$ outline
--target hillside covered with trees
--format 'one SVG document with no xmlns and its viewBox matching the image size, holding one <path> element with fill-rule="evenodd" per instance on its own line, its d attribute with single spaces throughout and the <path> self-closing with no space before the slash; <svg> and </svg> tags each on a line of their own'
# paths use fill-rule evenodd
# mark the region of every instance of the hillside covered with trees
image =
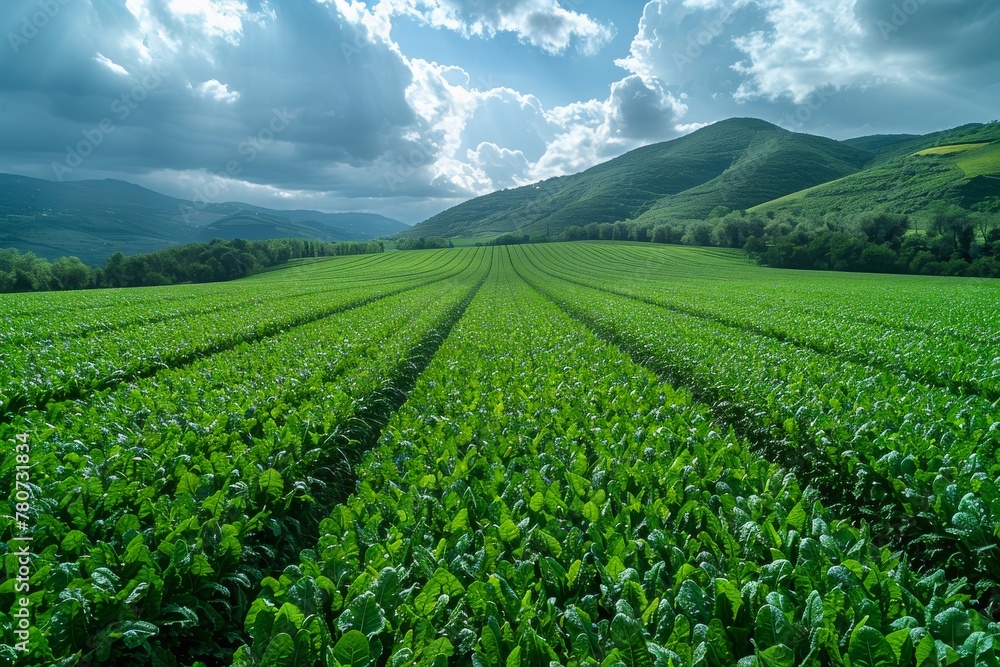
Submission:
<svg viewBox="0 0 1000 667">
<path fill-rule="evenodd" d="M 50 262 L 31 253 L 22 253 L 15 249 L 0 249 L 0 292 L 19 292 L 165 285 L 232 280 L 254 274 L 294 259 L 342 255 L 379 253 L 383 251 L 383 243 L 376 241 L 330 243 L 298 239 L 280 239 L 249 241 L 242 239 L 227 240 L 215 239 L 210 242 L 191 244 L 150 253 L 127 256 L 121 252 L 114 253 L 102 267 L 89 266 L 76 257 L 66 257 Z"/>
</svg>

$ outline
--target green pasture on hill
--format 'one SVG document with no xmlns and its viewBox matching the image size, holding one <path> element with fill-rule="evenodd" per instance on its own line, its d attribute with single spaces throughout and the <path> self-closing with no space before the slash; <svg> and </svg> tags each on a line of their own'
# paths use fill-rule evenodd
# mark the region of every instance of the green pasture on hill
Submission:
<svg viewBox="0 0 1000 667">
<path fill-rule="evenodd" d="M 737 251 L 645 244 L 589 242 L 399 252 L 312 260 L 231 283 L 0 296 L 0 441 L 7 446 L 0 477 L 7 500 L 0 515 L 0 665 L 479 666 L 997 666 L 1000 649 L 1000 379 L 995 355 L 1000 339 L 1000 282 L 979 280 L 761 269 Z"/>
</svg>

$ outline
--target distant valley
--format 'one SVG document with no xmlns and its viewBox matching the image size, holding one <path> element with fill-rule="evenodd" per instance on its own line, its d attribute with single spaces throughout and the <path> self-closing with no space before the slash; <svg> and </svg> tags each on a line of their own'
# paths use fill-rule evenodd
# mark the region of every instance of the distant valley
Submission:
<svg viewBox="0 0 1000 667">
<path fill-rule="evenodd" d="M 50 259 L 73 255 L 92 265 L 103 264 L 116 250 L 131 255 L 217 238 L 229 240 L 237 237 L 247 239 L 299 238 L 326 241 L 366 240 L 399 232 L 409 228 L 405 223 L 379 215 L 363 213 L 325 213 L 307 210 L 274 210 L 237 202 L 217 203 L 197 203 L 167 196 L 127 182 L 115 180 L 65 182 L 61 183 L 10 174 L 0 174 L 0 247 L 9 247 Z"/>
</svg>

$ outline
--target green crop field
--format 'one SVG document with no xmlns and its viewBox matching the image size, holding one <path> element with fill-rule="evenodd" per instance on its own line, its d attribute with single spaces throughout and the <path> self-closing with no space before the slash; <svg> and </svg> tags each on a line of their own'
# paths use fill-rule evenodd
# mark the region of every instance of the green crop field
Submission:
<svg viewBox="0 0 1000 667">
<path fill-rule="evenodd" d="M 0 665 L 476 666 L 727 667 L 1000 666 L 1000 282 L 982 280 L 785 271 L 755 267 L 740 252 L 648 244 L 572 243 L 399 252 L 308 261 L 228 284 L 0 296 L 0 487 L 8 500 L 0 514 Z M 954 155 L 961 164 L 982 148 Z"/>
<path fill-rule="evenodd" d="M 918 151 L 916 155 L 948 155 L 963 152 L 982 147 L 985 144 L 979 143 L 966 143 L 962 144 L 952 144 L 934 147 Z"/>
<path fill-rule="evenodd" d="M 957 163 L 968 178 L 984 175 L 995 175 L 1000 173 L 1000 144 L 987 144 L 965 152 L 957 159 Z"/>
</svg>

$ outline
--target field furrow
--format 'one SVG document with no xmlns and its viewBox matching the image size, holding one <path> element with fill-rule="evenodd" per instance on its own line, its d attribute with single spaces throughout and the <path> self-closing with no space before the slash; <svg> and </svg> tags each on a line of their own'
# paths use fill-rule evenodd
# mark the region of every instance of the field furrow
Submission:
<svg viewBox="0 0 1000 667">
<path fill-rule="evenodd" d="M 909 329 L 896 329 L 881 325 L 878 336 L 873 336 L 871 325 L 862 319 L 851 320 L 848 309 L 841 304 L 834 315 L 812 311 L 784 300 L 770 302 L 753 293 L 731 294 L 718 290 L 713 294 L 689 294 L 675 288 L 665 293 L 649 282 L 640 282 L 628 276 L 610 276 L 578 262 L 565 263 L 565 257 L 538 254 L 537 260 L 545 271 L 563 279 L 671 309 L 690 315 L 709 319 L 740 329 L 772 337 L 825 354 L 832 354 L 854 362 L 895 373 L 962 394 L 978 394 L 991 403 L 1000 400 L 1000 346 L 970 342 L 933 330 L 934 324 L 924 325 L 919 336 Z"/>
<path fill-rule="evenodd" d="M 230 310 L 190 316 L 79 339 L 64 340 L 36 340 L 34 344 L 5 352 L 0 373 L 0 418 L 34 407 L 42 407 L 46 402 L 66 400 L 111 387 L 124 381 L 151 376 L 165 368 L 184 366 L 199 358 L 226 350 L 245 342 L 262 340 L 299 326 L 458 274 L 472 261 L 474 255 L 467 251 L 448 256 L 435 271 L 422 272 L 408 281 L 375 277 L 361 286 L 311 293 L 299 298 L 275 296 L 274 301 L 252 302 Z"/>
<path fill-rule="evenodd" d="M 310 542 L 326 506 L 347 491 L 357 451 L 404 398 L 407 384 L 462 312 L 488 268 L 487 251 L 472 251 L 461 273 L 292 330 L 264 342 L 245 343 L 205 359 L 75 401 L 50 404 L 45 412 L 32 412 L 0 427 L 5 442 L 24 432 L 32 450 L 32 479 L 39 501 L 30 514 L 37 555 L 32 585 L 40 594 L 32 606 L 53 655 L 135 664 L 174 657 L 217 661 L 239 641 L 247 601 L 267 575 L 276 574 Z M 138 650 L 121 633 L 143 627 L 157 637 Z M 14 488 L 14 461 L 6 459 L 0 473 L 3 485 Z M 14 516 L 0 517 L 5 542 L 16 534 Z"/>
<path fill-rule="evenodd" d="M 996 604 L 996 572 L 1000 571 L 1000 504 L 997 492 L 1000 468 L 996 458 L 998 420 L 992 409 L 974 397 L 962 397 L 761 336 L 546 275 L 522 251 L 517 264 L 530 282 L 558 302 L 565 310 L 667 378 L 688 387 L 769 454 L 821 489 L 828 501 L 844 511 L 857 512 L 872 524 L 881 538 L 906 551 L 924 565 L 968 576 L 988 604 Z"/>
<path fill-rule="evenodd" d="M 860 327 L 911 335 L 910 342 L 924 338 L 954 340 L 974 346 L 1000 346 L 1000 320 L 991 308 L 998 295 L 998 286 L 991 280 L 958 281 L 939 278 L 764 269 L 750 265 L 746 258 L 723 250 L 695 249 L 690 253 L 673 249 L 644 248 L 584 244 L 555 254 L 542 247 L 532 249 L 566 268 L 567 275 L 580 274 L 596 276 L 621 286 L 642 287 L 648 296 L 663 295 L 688 308 L 729 303 L 751 305 L 769 317 L 790 312 L 807 319 L 826 320 L 831 333 L 843 327 Z"/>
<path fill-rule="evenodd" d="M 233 283 L 0 297 L 0 443 L 7 454 L 0 463 L 0 665 L 216 667 L 544 666 L 591 667 L 997 667 L 1000 630 L 1000 402 L 992 401 L 1000 372 L 1000 282 L 779 271 L 752 266 L 737 252 L 643 244 L 589 242 L 413 251 L 301 261 Z M 30 609 L 26 638 L 13 609 Z"/>
<path fill-rule="evenodd" d="M 928 651 L 968 655 L 966 637 L 986 638 L 988 621 L 966 605 L 960 588 L 934 584 L 938 575 L 917 578 L 899 558 L 873 544 L 867 531 L 832 514 L 779 467 L 754 456 L 739 439 L 713 421 L 710 412 L 600 340 L 519 279 L 507 261 L 494 272 L 359 469 L 359 490 L 322 522 L 317 547 L 303 552 L 300 564 L 267 582 L 246 619 L 253 641 L 238 651 L 233 664 L 244 667 L 301 658 L 307 664 L 362 664 L 643 664 L 683 665 L 862 664 L 871 646 L 898 646 L 902 655 Z M 949 636 L 952 622 L 968 629 Z"/>
</svg>

